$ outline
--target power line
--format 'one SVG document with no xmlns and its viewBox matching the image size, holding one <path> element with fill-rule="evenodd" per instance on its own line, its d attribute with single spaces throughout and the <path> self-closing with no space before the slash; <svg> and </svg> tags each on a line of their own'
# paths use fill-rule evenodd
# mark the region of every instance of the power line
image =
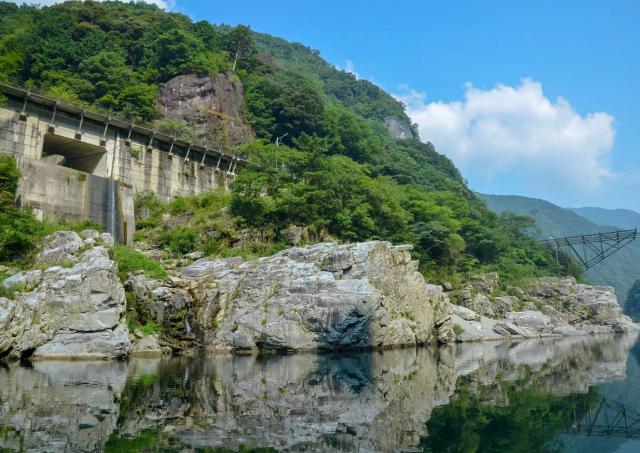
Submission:
<svg viewBox="0 0 640 453">
<path fill-rule="evenodd" d="M 589 196 L 567 201 L 566 203 L 574 203 L 594 199 L 605 197 L 634 188 L 640 187 L 640 183 L 620 188 L 610 191 L 599 194 Z"/>
</svg>

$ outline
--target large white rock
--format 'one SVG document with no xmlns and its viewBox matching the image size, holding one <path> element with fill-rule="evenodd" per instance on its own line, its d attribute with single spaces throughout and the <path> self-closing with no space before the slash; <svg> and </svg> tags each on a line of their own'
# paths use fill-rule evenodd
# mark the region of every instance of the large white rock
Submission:
<svg viewBox="0 0 640 453">
<path fill-rule="evenodd" d="M 75 258 L 76 263 L 71 267 L 52 266 L 42 271 L 39 283 L 29 292 L 16 294 L 15 300 L 0 299 L 0 356 L 7 354 L 16 357 L 26 356 L 33 353 L 38 357 L 113 358 L 126 356 L 130 349 L 124 317 L 126 304 L 123 287 L 118 277 L 116 263 L 110 259 L 107 250 L 102 247 L 94 247 Z M 60 234 L 49 235 L 43 250 L 64 250 L 66 254 L 76 249 L 77 241 L 82 242 L 77 234 Z"/>
<path fill-rule="evenodd" d="M 211 350 L 252 350 L 267 348 L 290 350 L 365 347 L 384 347 L 421 344 L 447 337 L 435 327 L 446 328 L 441 318 L 451 317 L 446 308 L 446 299 L 427 287 L 422 276 L 417 270 L 418 263 L 411 259 L 410 246 L 392 246 L 389 242 L 372 241 L 352 244 L 321 243 L 310 247 L 288 249 L 273 256 L 245 262 L 234 260 L 199 260 L 181 270 L 182 278 L 199 280 L 209 289 L 199 300 L 208 300 L 195 315 L 196 322 L 205 330 L 204 343 Z"/>
</svg>

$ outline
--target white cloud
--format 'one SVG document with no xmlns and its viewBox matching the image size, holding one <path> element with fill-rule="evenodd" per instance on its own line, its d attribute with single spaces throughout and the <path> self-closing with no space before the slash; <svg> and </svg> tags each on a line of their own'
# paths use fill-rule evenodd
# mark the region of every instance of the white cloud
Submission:
<svg viewBox="0 0 640 453">
<path fill-rule="evenodd" d="M 587 193 L 597 190 L 613 178 L 608 159 L 614 143 L 615 133 L 613 126 L 614 118 L 606 113 L 592 113 L 582 116 L 561 96 L 554 103 L 544 95 L 541 84 L 531 79 L 523 79 L 518 87 L 512 87 L 500 84 L 489 90 L 479 89 L 467 84 L 464 101 L 442 102 L 427 102 L 425 94 L 403 87 L 404 92 L 396 97 L 406 104 L 408 114 L 419 127 L 421 139 L 431 141 L 439 151 L 449 156 L 472 182 L 492 181 L 500 177 L 520 178 L 521 185 L 527 185 L 533 192 L 542 193 L 551 187 L 560 192 Z"/>
<path fill-rule="evenodd" d="M 156 5 L 166 10 L 174 10 L 176 5 L 175 0 L 142 0 L 143 2 Z M 26 1 L 19 0 L 15 0 L 12 2 L 20 4 L 24 3 L 29 4 L 33 4 L 43 6 L 49 6 L 57 3 L 61 3 L 65 0 L 24 0 Z M 96 1 L 102 1 L 98 0 Z"/>
<path fill-rule="evenodd" d="M 345 72 L 350 73 L 355 76 L 356 79 L 360 79 L 360 75 L 356 72 L 354 64 L 352 60 L 348 59 L 345 61 L 345 65 L 344 68 L 342 68 Z"/>
</svg>

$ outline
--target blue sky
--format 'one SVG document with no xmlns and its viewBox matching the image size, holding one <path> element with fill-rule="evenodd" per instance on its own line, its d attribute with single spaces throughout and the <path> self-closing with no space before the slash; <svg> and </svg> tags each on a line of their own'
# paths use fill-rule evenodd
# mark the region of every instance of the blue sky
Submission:
<svg viewBox="0 0 640 453">
<path fill-rule="evenodd" d="M 296 41 L 318 50 L 326 60 L 370 80 L 405 101 L 412 119 L 419 124 L 422 138 L 433 142 L 439 151 L 450 156 L 461 169 L 474 190 L 490 193 L 514 194 L 544 198 L 564 206 L 626 207 L 640 211 L 640 100 L 636 84 L 640 77 L 640 1 L 395 1 L 368 1 L 248 0 L 242 1 L 152 0 L 201 21 L 249 25 L 252 29 Z"/>
<path fill-rule="evenodd" d="M 376 83 L 413 104 L 412 112 L 430 122 L 421 128 L 423 139 L 431 140 L 460 166 L 473 189 L 486 192 L 543 197 L 562 205 L 595 205 L 640 210 L 640 186 L 629 187 L 640 183 L 640 101 L 636 84 L 640 79 L 640 1 L 547 1 L 525 2 L 501 1 L 320 1 L 199 1 L 177 0 L 176 9 L 196 19 L 204 19 L 215 23 L 246 24 L 253 29 L 303 43 L 317 50 L 330 62 Z M 460 136 L 435 138 L 442 129 L 432 125 L 437 101 L 445 110 L 463 110 L 467 126 Z M 564 111 L 548 120 L 567 124 L 554 128 L 554 124 L 540 124 L 528 127 L 505 119 L 505 115 L 531 123 L 538 115 L 533 106 L 547 100 L 547 109 Z M 479 139 L 472 123 L 487 119 L 507 128 L 507 139 L 515 149 L 499 142 L 503 133 Z M 525 104 L 523 113 L 516 107 L 508 107 L 495 117 L 490 112 L 500 100 Z M 573 143 L 569 124 L 582 120 L 582 135 Z M 465 96 L 488 103 L 477 115 Z M 552 137 L 533 146 L 529 143 L 548 135 Z M 589 115 L 600 113 L 600 121 L 589 121 Z M 556 104 L 561 96 L 570 110 Z M 517 99 L 531 97 L 531 103 Z M 455 101 L 463 104 L 456 109 Z"/>
</svg>

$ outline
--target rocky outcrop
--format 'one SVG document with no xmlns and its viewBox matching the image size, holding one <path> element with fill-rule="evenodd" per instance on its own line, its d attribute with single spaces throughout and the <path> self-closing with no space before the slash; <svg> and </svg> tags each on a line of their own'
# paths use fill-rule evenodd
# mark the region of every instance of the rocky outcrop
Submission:
<svg viewBox="0 0 640 453">
<path fill-rule="evenodd" d="M 405 121 L 399 118 L 393 116 L 389 116 L 384 119 L 384 123 L 388 131 L 392 137 L 399 139 L 404 139 L 413 138 L 414 136 L 413 132 L 410 125 Z"/>
<path fill-rule="evenodd" d="M 528 287 L 523 289 L 509 288 L 510 293 L 518 293 L 518 296 L 502 294 L 497 275 L 492 273 L 471 278 L 469 283 L 462 290 L 457 300 L 461 305 L 452 305 L 453 316 L 452 320 L 458 341 L 473 341 L 509 338 L 535 338 L 549 336 L 575 336 L 602 333 L 616 333 L 634 331 L 640 328 L 628 316 L 623 315 L 612 287 L 606 287 L 578 284 L 574 278 L 561 278 L 549 277 L 536 280 Z"/>
<path fill-rule="evenodd" d="M 250 127 L 243 121 L 241 112 L 244 99 L 243 86 L 240 80 L 233 74 L 220 73 L 216 76 L 180 75 L 170 80 L 160 88 L 157 100 L 157 107 L 163 119 L 183 121 L 191 127 L 194 135 L 193 140 L 202 143 L 225 143 L 228 147 L 249 142 L 253 137 Z"/>
<path fill-rule="evenodd" d="M 127 356 L 130 349 L 128 330 L 124 322 L 125 304 L 124 289 L 118 278 L 116 263 L 109 258 L 108 250 L 101 241 L 90 238 L 83 240 L 74 232 L 57 232 L 45 238 L 44 247 L 38 258 L 44 263 L 51 263 L 54 256 L 61 260 L 56 265 L 39 270 L 16 274 L 2 283 L 7 289 L 18 289 L 12 299 L 0 298 L 0 356 L 24 357 L 32 355 L 37 358 L 115 358 Z"/>
<path fill-rule="evenodd" d="M 250 261 L 233 258 L 213 260 L 200 259 L 178 271 L 180 278 L 162 282 L 135 275 L 127 283 L 134 296 L 148 308 L 152 319 L 165 327 L 174 328 L 178 338 L 191 335 L 209 350 L 250 351 L 261 349 L 296 350 L 407 346 L 448 340 L 452 338 L 448 300 L 441 287 L 426 284 L 410 254 L 409 246 L 393 246 L 387 242 L 373 241 L 353 244 L 322 243 L 309 247 L 288 249 L 273 256 Z"/>
</svg>

